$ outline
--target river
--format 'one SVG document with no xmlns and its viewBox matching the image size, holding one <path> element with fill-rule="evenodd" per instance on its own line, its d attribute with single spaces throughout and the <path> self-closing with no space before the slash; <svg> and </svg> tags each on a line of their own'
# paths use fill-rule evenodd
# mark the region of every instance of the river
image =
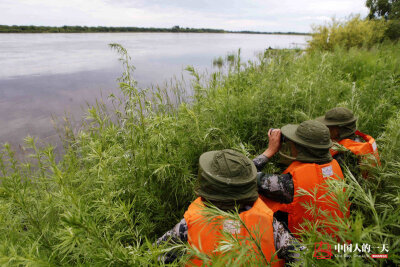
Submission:
<svg viewBox="0 0 400 267">
<path fill-rule="evenodd" d="M 34 136 L 51 143 L 57 143 L 57 135 L 52 123 L 52 117 L 68 116 L 79 120 L 85 112 L 87 103 L 93 103 L 96 99 L 115 91 L 118 85 L 116 79 L 121 75 L 122 69 L 117 53 L 109 48 L 109 43 L 119 43 L 127 49 L 136 68 L 134 76 L 141 88 L 168 82 L 174 77 L 181 78 L 186 66 L 191 65 L 200 71 L 215 71 L 212 63 L 214 58 L 236 52 L 240 47 L 243 60 L 254 60 L 256 54 L 268 48 L 304 48 L 309 37 L 296 35 L 232 34 L 187 33 L 70 33 L 68 34 L 0 34 L 0 143 L 9 142 L 15 147 L 22 142 L 24 137 L 28 135 Z"/>
</svg>

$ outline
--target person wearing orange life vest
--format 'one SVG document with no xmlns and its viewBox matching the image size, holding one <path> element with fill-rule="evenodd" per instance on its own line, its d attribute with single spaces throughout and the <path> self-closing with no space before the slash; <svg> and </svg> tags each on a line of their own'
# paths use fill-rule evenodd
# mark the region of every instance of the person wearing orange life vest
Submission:
<svg viewBox="0 0 400 267">
<path fill-rule="evenodd" d="M 269 138 L 269 144 L 268 149 L 254 160 L 256 166 L 258 170 L 258 191 L 260 195 L 270 208 L 275 212 L 274 216 L 280 221 L 287 225 L 291 232 L 295 234 L 300 230 L 306 221 L 315 222 L 317 227 L 322 231 L 329 233 L 333 233 L 336 229 L 330 226 L 325 216 L 312 214 L 303 205 L 307 203 L 314 203 L 316 207 L 334 217 L 339 217 L 343 218 L 345 216 L 339 206 L 332 205 L 332 195 L 328 194 L 328 189 L 325 181 L 332 179 L 343 179 L 343 174 L 336 160 L 334 160 L 330 154 L 329 149 L 332 145 L 330 138 L 329 129 L 323 124 L 314 120 L 310 120 L 301 123 L 300 125 L 286 125 L 280 130 L 271 128 L 268 134 Z M 279 152 L 283 162 L 289 167 L 280 175 L 261 173 L 261 171 L 270 157 Z M 317 190 L 317 202 L 310 196 L 298 194 L 300 188 L 310 192 Z"/>
<path fill-rule="evenodd" d="M 220 243 L 222 236 L 222 230 L 245 237 L 250 235 L 239 222 L 234 222 L 228 219 L 217 225 L 207 223 L 203 213 L 204 203 L 208 202 L 225 211 L 235 211 L 235 206 L 239 208 L 239 215 L 248 229 L 259 229 L 259 233 L 262 233 L 261 242 L 261 249 L 268 262 L 272 262 L 274 266 L 282 266 L 284 261 L 289 262 L 297 261 L 299 251 L 304 249 L 282 224 L 273 217 L 273 212 L 259 197 L 257 192 L 256 169 L 254 163 L 241 153 L 228 149 L 218 151 L 210 151 L 202 154 L 199 161 L 198 187 L 195 191 L 198 197 L 187 209 L 182 220 L 172 229 L 157 240 L 157 244 L 173 241 L 187 241 L 190 245 L 211 256 Z M 169 263 L 175 260 L 180 255 L 172 254 L 165 254 L 160 260 Z M 188 264 L 201 266 L 203 262 L 196 258 L 192 258 Z"/>
<path fill-rule="evenodd" d="M 347 158 L 344 150 L 340 151 L 340 147 L 334 146 L 331 150 L 332 155 L 339 163 L 341 167 L 346 163 L 348 164 L 353 173 L 358 171 L 359 164 L 365 159 L 373 165 L 380 164 L 378 149 L 374 138 L 357 130 L 356 125 L 357 118 L 353 114 L 351 110 L 343 107 L 337 107 L 327 111 L 324 116 L 316 118 L 316 120 L 324 124 L 329 128 L 331 139 L 348 150 L 352 154 L 356 156 L 356 160 L 352 160 Z"/>
</svg>

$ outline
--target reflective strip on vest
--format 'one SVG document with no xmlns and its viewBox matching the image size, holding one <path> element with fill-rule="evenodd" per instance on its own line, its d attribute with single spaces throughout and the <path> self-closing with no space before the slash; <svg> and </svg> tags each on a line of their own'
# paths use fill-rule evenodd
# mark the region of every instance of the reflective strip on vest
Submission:
<svg viewBox="0 0 400 267">
<path fill-rule="evenodd" d="M 221 231 L 226 231 L 239 237 L 249 237 L 249 234 L 244 227 L 241 226 L 239 221 L 226 220 L 219 223 L 207 223 L 205 218 L 202 212 L 204 205 L 200 197 L 191 204 L 186 212 L 185 211 L 184 217 L 188 227 L 188 241 L 190 245 L 209 255 L 217 255 L 214 251 L 218 246 L 222 238 Z M 239 216 L 250 231 L 251 232 L 258 232 L 262 234 L 261 239 L 261 249 L 268 262 L 271 262 L 271 258 L 274 258 L 273 266 L 283 266 L 285 261 L 279 260 L 274 256 L 275 248 L 273 234 L 273 211 L 259 198 L 258 198 L 251 209 L 240 213 Z M 203 263 L 199 258 L 193 258 L 188 261 L 188 266 L 201 266 Z M 258 250 L 254 245 L 254 251 Z M 254 233 L 251 234 L 255 237 Z"/>
</svg>

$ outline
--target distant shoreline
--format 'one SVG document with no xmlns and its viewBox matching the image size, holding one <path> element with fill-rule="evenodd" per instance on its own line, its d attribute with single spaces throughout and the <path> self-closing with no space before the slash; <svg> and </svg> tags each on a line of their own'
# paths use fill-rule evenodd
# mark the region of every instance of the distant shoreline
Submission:
<svg viewBox="0 0 400 267">
<path fill-rule="evenodd" d="M 14 25 L 10 26 L 6 25 L 0 25 L 0 33 L 100 33 L 112 33 L 135 32 L 170 32 L 175 33 L 179 32 L 186 33 L 227 33 L 250 34 L 264 34 L 287 35 L 310 35 L 310 33 L 292 32 L 272 32 L 250 31 L 229 31 L 220 29 L 198 28 L 191 28 L 185 27 L 175 26 L 171 28 L 157 28 L 149 27 L 151 28 L 139 27 L 111 27 L 99 26 L 95 27 L 81 26 L 62 26 L 58 27 L 46 26 L 20 25 Z"/>
</svg>

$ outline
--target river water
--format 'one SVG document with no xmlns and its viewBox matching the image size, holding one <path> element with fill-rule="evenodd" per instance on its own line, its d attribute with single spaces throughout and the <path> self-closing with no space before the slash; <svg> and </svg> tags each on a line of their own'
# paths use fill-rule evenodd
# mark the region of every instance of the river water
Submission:
<svg viewBox="0 0 400 267">
<path fill-rule="evenodd" d="M 75 34 L 0 34 L 0 143 L 8 142 L 15 146 L 22 143 L 24 136 L 31 135 L 52 143 L 56 142 L 57 136 L 51 121 L 53 117 L 69 116 L 79 120 L 84 114 L 88 103 L 93 103 L 95 99 L 117 90 L 118 84 L 115 80 L 121 75 L 122 67 L 115 52 L 108 47 L 109 43 L 119 43 L 127 49 L 136 68 L 134 75 L 140 88 L 167 82 L 175 76 L 181 78 L 186 66 L 191 65 L 200 71 L 214 71 L 212 61 L 217 57 L 237 52 L 240 47 L 243 61 L 255 59 L 256 54 L 268 48 L 304 48 L 309 37 L 296 35 L 219 34 L 199 33 L 79 33 Z"/>
</svg>

